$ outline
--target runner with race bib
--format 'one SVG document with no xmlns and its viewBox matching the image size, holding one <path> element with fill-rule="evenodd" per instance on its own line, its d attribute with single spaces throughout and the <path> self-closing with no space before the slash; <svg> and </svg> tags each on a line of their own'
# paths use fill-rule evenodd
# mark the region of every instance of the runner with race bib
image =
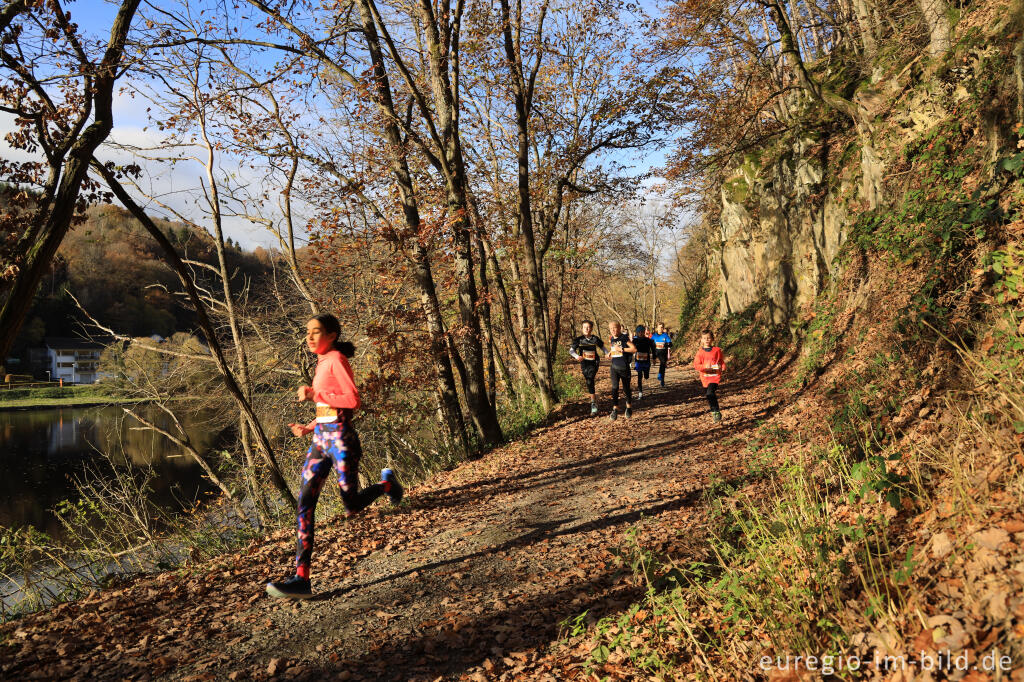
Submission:
<svg viewBox="0 0 1024 682">
<path fill-rule="evenodd" d="M 634 358 L 634 365 L 637 375 L 637 399 L 643 398 L 643 383 L 644 379 L 649 379 L 650 373 L 651 362 L 655 349 L 655 344 L 646 334 L 646 329 L 644 325 L 637 325 L 633 339 L 634 346 L 637 348 Z"/>
<path fill-rule="evenodd" d="M 632 415 L 631 405 L 632 399 L 630 384 L 631 380 L 630 363 L 632 359 L 632 354 L 636 352 L 636 347 L 630 339 L 628 335 L 623 333 L 620 323 L 612 321 L 609 325 L 610 336 L 609 340 L 608 357 L 611 358 L 610 373 L 612 388 L 612 408 L 610 414 L 610 419 L 615 420 L 618 415 L 618 405 L 619 387 L 621 382 L 625 395 L 625 416 L 629 419 Z"/>
<path fill-rule="evenodd" d="M 591 399 L 591 415 L 594 416 L 599 412 L 596 400 L 595 380 L 600 362 L 598 351 L 604 352 L 604 343 L 599 337 L 593 334 L 593 321 L 586 320 L 581 325 L 582 335 L 573 339 L 569 352 L 571 357 L 580 363 L 581 371 L 585 380 L 587 389 Z"/>
<path fill-rule="evenodd" d="M 659 322 L 656 329 L 656 333 L 651 337 L 655 350 L 654 349 L 655 357 L 658 363 L 658 380 L 661 387 L 665 387 L 665 376 L 667 363 L 671 356 L 671 351 L 672 339 L 667 332 L 664 322 Z"/>
</svg>

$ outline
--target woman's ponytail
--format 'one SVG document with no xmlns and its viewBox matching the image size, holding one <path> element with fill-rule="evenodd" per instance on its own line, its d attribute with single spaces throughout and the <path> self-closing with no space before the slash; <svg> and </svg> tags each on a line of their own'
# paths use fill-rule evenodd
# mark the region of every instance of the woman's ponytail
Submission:
<svg viewBox="0 0 1024 682">
<path fill-rule="evenodd" d="M 324 333 L 331 333 L 335 334 L 335 339 L 333 343 L 333 349 L 338 351 L 347 358 L 352 358 L 355 353 L 355 346 L 350 342 L 341 340 L 341 330 L 340 323 L 337 317 L 332 314 L 326 313 L 317 315 L 312 318 L 319 322 Z"/>
</svg>

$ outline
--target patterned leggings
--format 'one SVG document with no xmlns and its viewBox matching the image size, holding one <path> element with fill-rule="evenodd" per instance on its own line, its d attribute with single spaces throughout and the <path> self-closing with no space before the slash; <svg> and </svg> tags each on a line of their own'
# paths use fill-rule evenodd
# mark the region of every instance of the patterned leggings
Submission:
<svg viewBox="0 0 1024 682">
<path fill-rule="evenodd" d="M 362 452 L 358 435 L 346 419 L 339 423 L 319 423 L 314 427 L 313 439 L 302 470 L 298 507 L 296 573 L 301 577 L 309 579 L 312 550 L 314 542 L 314 518 L 316 505 L 323 486 L 332 468 L 336 471 L 340 494 L 348 517 L 365 508 L 388 490 L 391 486 L 384 482 L 375 484 L 362 491 L 359 490 L 358 468 Z"/>
</svg>

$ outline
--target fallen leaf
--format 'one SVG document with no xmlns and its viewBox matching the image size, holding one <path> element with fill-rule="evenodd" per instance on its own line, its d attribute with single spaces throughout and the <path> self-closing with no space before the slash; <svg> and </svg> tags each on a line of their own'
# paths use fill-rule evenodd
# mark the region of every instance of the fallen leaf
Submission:
<svg viewBox="0 0 1024 682">
<path fill-rule="evenodd" d="M 973 541 L 981 547 L 993 550 L 998 550 L 1001 545 L 1010 540 L 1009 535 L 1005 529 L 993 527 L 989 529 L 975 533 L 972 537 Z"/>
<path fill-rule="evenodd" d="M 1009 533 L 1013 533 L 1024 532 L 1024 521 L 1018 520 L 1010 520 L 1003 524 L 1002 528 Z"/>
<path fill-rule="evenodd" d="M 931 539 L 931 553 L 934 558 L 941 559 L 949 555 L 953 548 L 952 542 L 947 533 L 941 532 L 933 535 Z"/>
</svg>

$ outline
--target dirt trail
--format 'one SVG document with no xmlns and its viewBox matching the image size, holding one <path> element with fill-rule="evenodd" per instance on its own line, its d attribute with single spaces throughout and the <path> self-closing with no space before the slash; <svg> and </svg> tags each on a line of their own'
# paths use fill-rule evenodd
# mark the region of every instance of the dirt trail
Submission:
<svg viewBox="0 0 1024 682">
<path fill-rule="evenodd" d="M 409 491 L 404 504 L 393 510 L 379 503 L 353 521 L 320 520 L 313 563 L 315 599 L 299 604 L 266 598 L 262 585 L 283 575 L 292 561 L 293 534 L 285 530 L 239 553 L 188 570 L 142 578 L 121 589 L 102 591 L 0 628 L 0 678 L 171 679 L 515 679 L 571 676 L 543 656 L 564 621 L 586 612 L 592 619 L 616 612 L 644 594 L 628 567 L 618 556 L 631 545 L 627 534 L 640 523 L 644 546 L 655 551 L 670 549 L 674 557 L 702 556 L 705 521 L 702 491 L 711 479 L 728 480 L 744 474 L 744 450 L 735 440 L 774 409 L 764 402 L 758 376 L 732 376 L 722 397 L 724 423 L 713 427 L 689 370 L 670 368 L 668 386 L 638 400 L 632 420 L 589 417 L 589 403 L 565 405 L 527 439 L 505 446 Z M 607 406 L 607 379 L 598 392 Z"/>
</svg>

